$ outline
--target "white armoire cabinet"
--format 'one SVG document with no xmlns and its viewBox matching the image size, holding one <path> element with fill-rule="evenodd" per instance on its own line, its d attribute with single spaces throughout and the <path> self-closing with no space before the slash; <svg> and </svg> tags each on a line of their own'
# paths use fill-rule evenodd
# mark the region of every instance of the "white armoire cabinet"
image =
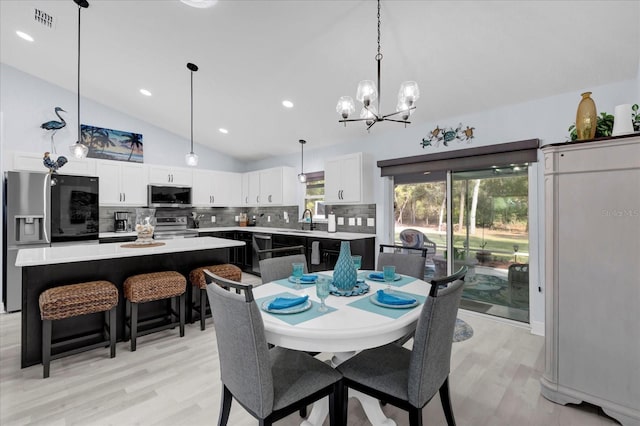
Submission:
<svg viewBox="0 0 640 426">
<path fill-rule="evenodd" d="M 541 382 L 541 393 L 548 399 L 561 404 L 587 402 L 601 407 L 605 412 L 625 425 L 640 425 L 640 135 L 571 144 L 543 146 L 545 174 L 544 178 L 545 194 L 546 366 Z"/>
</svg>

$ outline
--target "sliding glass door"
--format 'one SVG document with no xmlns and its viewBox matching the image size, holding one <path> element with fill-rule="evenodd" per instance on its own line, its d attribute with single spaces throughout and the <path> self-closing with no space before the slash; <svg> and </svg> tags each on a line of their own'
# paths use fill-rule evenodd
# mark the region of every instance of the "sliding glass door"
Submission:
<svg viewBox="0 0 640 426">
<path fill-rule="evenodd" d="M 450 187 L 446 183 L 446 174 L 420 178 L 424 182 L 399 184 L 395 186 L 395 234 L 397 243 L 401 245 L 400 232 L 408 228 L 417 229 L 437 245 L 437 252 L 426 261 L 425 280 L 446 275 L 464 265 L 469 268 L 461 303 L 462 308 L 524 322 L 529 322 L 529 279 L 528 256 L 529 237 L 528 216 L 528 180 L 527 165 L 522 164 L 478 170 L 450 173 Z M 447 227 L 447 195 L 451 198 L 450 227 Z"/>
</svg>

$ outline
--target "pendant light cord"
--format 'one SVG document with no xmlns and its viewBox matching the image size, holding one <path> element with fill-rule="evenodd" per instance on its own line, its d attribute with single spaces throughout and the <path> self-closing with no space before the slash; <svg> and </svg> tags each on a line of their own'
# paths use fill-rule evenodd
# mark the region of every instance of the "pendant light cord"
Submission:
<svg viewBox="0 0 640 426">
<path fill-rule="evenodd" d="M 381 7 L 380 4 L 380 0 L 378 0 L 377 17 L 377 53 L 376 57 L 377 65 L 377 86 L 378 90 L 377 103 L 378 105 L 376 117 L 377 119 L 377 114 L 381 114 L 381 80 L 380 76 L 381 72 L 381 61 L 383 57 L 380 51 L 381 49 L 380 45 L 381 35 L 381 29 L 380 11 Z"/>
<path fill-rule="evenodd" d="M 193 154 L 193 70 L 191 70 L 191 125 L 191 152 L 189 153 Z"/>
<path fill-rule="evenodd" d="M 78 5 L 78 52 L 77 75 L 77 115 L 78 137 L 78 143 L 81 143 L 81 134 L 80 111 L 80 74 L 81 44 L 81 11 L 82 7 Z"/>
</svg>

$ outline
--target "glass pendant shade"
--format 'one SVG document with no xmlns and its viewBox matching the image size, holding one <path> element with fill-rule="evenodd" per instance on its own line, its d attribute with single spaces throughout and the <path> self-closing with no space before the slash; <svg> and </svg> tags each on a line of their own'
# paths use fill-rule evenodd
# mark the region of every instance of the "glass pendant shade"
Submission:
<svg viewBox="0 0 640 426">
<path fill-rule="evenodd" d="M 298 173 L 298 179 L 300 183 L 306 183 L 307 179 L 306 175 L 304 173 L 300 173 L 299 175 Z"/>
<path fill-rule="evenodd" d="M 365 119 L 366 119 L 365 123 L 369 126 L 376 120 L 376 117 L 377 111 L 374 105 L 370 105 L 366 108 L 361 109 L 360 118 Z"/>
<path fill-rule="evenodd" d="M 185 155 L 185 161 L 187 165 L 192 166 L 197 166 L 198 162 L 198 157 L 195 153 L 191 152 L 190 153 Z"/>
<path fill-rule="evenodd" d="M 344 119 L 348 118 L 350 114 L 352 114 L 355 110 L 355 105 L 352 97 L 347 96 L 340 97 L 336 107 L 336 110 L 342 117 Z"/>
<path fill-rule="evenodd" d="M 405 99 L 398 99 L 398 102 L 396 107 L 396 111 L 398 112 L 402 112 L 401 116 L 403 120 L 407 120 L 409 117 L 413 112 L 414 111 L 409 108 L 411 108 L 407 103 Z"/>
<path fill-rule="evenodd" d="M 79 159 L 86 158 L 88 153 L 88 147 L 83 144 L 79 142 L 76 142 L 69 147 L 71 153 L 73 157 Z"/>
<path fill-rule="evenodd" d="M 419 90 L 418 84 L 414 81 L 404 81 L 401 85 L 398 97 L 400 102 L 402 98 L 410 108 L 417 101 L 420 95 Z"/>
<path fill-rule="evenodd" d="M 370 80 L 363 80 L 358 84 L 356 99 L 360 102 L 367 106 L 373 101 L 377 98 L 378 94 L 376 86 L 374 82 Z"/>
</svg>

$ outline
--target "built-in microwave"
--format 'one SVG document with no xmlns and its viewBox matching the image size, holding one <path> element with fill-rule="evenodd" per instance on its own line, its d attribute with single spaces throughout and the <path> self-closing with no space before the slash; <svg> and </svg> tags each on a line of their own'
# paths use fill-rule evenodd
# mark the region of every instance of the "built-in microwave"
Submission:
<svg viewBox="0 0 640 426">
<path fill-rule="evenodd" d="M 192 187 L 171 186 L 153 185 L 148 185 L 148 207 L 191 207 L 192 201 Z"/>
</svg>

